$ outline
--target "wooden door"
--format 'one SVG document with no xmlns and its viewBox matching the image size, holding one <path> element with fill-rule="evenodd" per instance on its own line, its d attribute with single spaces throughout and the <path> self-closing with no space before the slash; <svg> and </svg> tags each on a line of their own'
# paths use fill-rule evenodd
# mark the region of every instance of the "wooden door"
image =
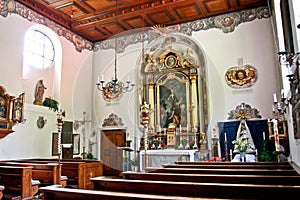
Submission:
<svg viewBox="0 0 300 200">
<path fill-rule="evenodd" d="M 122 129 L 116 129 L 114 130 L 103 130 L 101 134 L 101 159 L 103 163 L 103 175 L 106 176 L 118 176 L 122 169 L 122 150 L 117 148 L 119 147 L 123 147 L 125 146 L 126 134 L 126 130 Z"/>
</svg>

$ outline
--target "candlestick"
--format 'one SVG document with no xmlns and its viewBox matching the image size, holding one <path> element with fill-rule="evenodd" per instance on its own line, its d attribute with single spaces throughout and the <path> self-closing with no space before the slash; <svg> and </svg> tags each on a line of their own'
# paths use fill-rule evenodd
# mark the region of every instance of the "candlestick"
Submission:
<svg viewBox="0 0 300 200">
<path fill-rule="evenodd" d="M 275 92 L 273 95 L 274 104 L 275 103 L 277 103 L 277 97 Z"/>
</svg>

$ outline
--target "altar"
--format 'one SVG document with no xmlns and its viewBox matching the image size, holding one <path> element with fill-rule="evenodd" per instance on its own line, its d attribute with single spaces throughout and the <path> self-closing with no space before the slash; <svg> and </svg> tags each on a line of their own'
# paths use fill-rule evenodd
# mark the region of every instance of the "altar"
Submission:
<svg viewBox="0 0 300 200">
<path fill-rule="evenodd" d="M 200 153 L 197 149 L 195 150 L 179 150 L 169 149 L 165 149 L 163 150 L 150 150 L 146 151 L 146 160 L 145 157 L 145 151 L 141 151 L 140 154 L 140 170 L 143 171 L 145 166 L 145 160 L 146 162 L 146 167 L 159 167 L 165 164 L 169 164 L 173 163 L 177 161 L 197 161 L 199 157 L 199 153 Z"/>
</svg>

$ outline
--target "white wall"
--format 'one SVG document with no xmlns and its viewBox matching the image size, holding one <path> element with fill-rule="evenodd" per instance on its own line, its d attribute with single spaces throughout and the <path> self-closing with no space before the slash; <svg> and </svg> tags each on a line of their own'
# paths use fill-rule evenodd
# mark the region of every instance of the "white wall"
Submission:
<svg viewBox="0 0 300 200">
<path fill-rule="evenodd" d="M 281 91 L 281 78 L 277 61 L 276 53 L 270 19 L 258 19 L 251 22 L 240 24 L 233 33 L 226 34 L 216 28 L 192 33 L 193 40 L 197 40 L 205 54 L 207 66 L 207 80 L 209 104 L 209 127 L 206 131 L 210 134 L 213 128 L 217 126 L 217 122 L 226 120 L 229 111 L 233 109 L 242 102 L 249 104 L 259 110 L 263 118 L 270 118 L 272 110 L 272 93 Z M 137 122 L 137 85 L 132 92 L 125 94 L 119 102 L 110 103 L 103 100 L 102 93 L 96 89 L 96 77 L 104 74 L 106 82 L 113 76 L 113 66 L 114 54 L 113 50 L 101 50 L 94 52 L 84 51 L 80 53 L 76 51 L 74 46 L 66 38 L 58 37 L 62 44 L 62 75 L 59 100 L 62 106 L 66 111 L 66 120 L 82 120 L 83 112 L 87 112 L 87 119 L 93 119 L 87 126 L 87 136 L 102 126 L 103 121 L 109 114 L 114 113 L 121 117 L 131 138 L 138 138 L 137 144 L 141 135 L 138 130 L 140 126 Z M 4 138 L 0 139 L 0 159 L 39 157 L 51 157 L 51 133 L 56 131 L 56 113 L 35 105 L 27 104 L 25 111 L 26 124 L 19 124 L 14 127 L 15 132 Z M 0 28 L 0 53 L 1 57 L 0 62 L 1 76 L 0 85 L 4 86 L 11 95 L 17 95 L 23 90 L 21 82 L 22 78 L 22 62 L 23 40 L 26 29 L 33 24 L 19 16 L 12 14 L 5 18 L 0 17 L 0 26 L 6 29 Z M 246 89 L 232 89 L 225 83 L 225 71 L 231 67 L 236 66 L 238 58 L 243 58 L 245 64 L 253 65 L 258 71 L 258 79 L 255 85 Z M 137 83 L 138 61 L 141 51 L 141 44 L 135 44 L 127 47 L 124 53 L 118 54 L 118 78 L 123 81 L 127 80 L 128 76 Z M 36 126 L 36 121 L 40 115 L 48 119 L 45 128 L 39 130 Z M 299 158 L 292 157 L 299 162 Z"/>
<path fill-rule="evenodd" d="M 44 107 L 33 105 L 31 101 L 25 104 L 24 116 L 27 121 L 23 124 L 18 124 L 13 127 L 14 132 L 5 137 L 0 140 L 0 159 L 9 159 L 39 157 L 51 157 L 51 153 L 52 133 L 57 131 L 56 113 Z M 66 116 L 64 120 L 82 119 L 82 114 L 84 110 L 91 119 L 91 99 L 92 83 L 91 79 L 92 73 L 92 60 L 93 52 L 88 51 L 84 51 L 80 53 L 76 51 L 72 43 L 63 37 L 58 37 L 62 46 L 62 75 L 60 88 L 58 88 L 59 93 L 58 99 L 62 107 L 66 112 Z M 5 28 L 0 28 L 0 56 L 1 54 L 0 64 L 1 74 L 0 85 L 4 87 L 10 95 L 15 96 L 22 92 L 26 88 L 22 88 L 23 41 L 25 32 L 28 28 L 34 24 L 15 14 L 12 14 L 7 17 L 0 16 L 0 26 Z M 47 123 L 43 129 L 37 128 L 36 121 L 40 115 L 47 119 Z M 46 89 L 44 98 L 49 95 Z M 90 127 L 87 127 L 87 132 L 91 132 Z M 35 84 L 30 88 L 34 91 Z M 29 93 L 34 94 L 31 90 Z"/>
</svg>

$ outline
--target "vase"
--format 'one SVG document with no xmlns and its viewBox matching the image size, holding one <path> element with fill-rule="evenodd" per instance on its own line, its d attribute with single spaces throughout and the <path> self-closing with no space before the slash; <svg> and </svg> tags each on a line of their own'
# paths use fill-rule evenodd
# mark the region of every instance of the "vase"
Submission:
<svg viewBox="0 0 300 200">
<path fill-rule="evenodd" d="M 246 162 L 246 152 L 240 152 L 240 162 Z"/>
</svg>

